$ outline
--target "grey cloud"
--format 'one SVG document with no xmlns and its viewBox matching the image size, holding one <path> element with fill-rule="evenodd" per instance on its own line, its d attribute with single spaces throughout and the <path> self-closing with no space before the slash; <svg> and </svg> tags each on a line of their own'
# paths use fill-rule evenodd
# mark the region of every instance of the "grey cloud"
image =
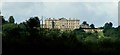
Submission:
<svg viewBox="0 0 120 55">
<path fill-rule="evenodd" d="M 117 25 L 117 18 L 118 20 L 117 14 L 118 16 L 117 11 L 118 13 L 117 8 L 117 3 L 115 2 L 39 2 L 41 3 L 34 2 L 36 3 L 32 2 L 26 2 L 14 3 L 16 2 L 10 3 L 9 2 L 5 4 L 3 8 L 4 12 L 3 10 L 5 16 L 13 15 L 15 16 L 17 21 L 15 22 L 19 22 L 27 19 L 32 16 L 39 16 L 41 17 L 42 15 L 46 17 L 50 17 L 57 18 L 61 17 L 72 18 L 77 18 L 81 20 L 80 22 L 83 23 L 81 22 L 85 20 L 88 21 L 89 23 L 93 23 L 97 26 L 103 26 L 104 23 L 110 21 L 112 21 L 115 25 L 116 27 Z"/>
<path fill-rule="evenodd" d="M 2 0 L 5 2 L 118 2 L 120 0 Z"/>
</svg>

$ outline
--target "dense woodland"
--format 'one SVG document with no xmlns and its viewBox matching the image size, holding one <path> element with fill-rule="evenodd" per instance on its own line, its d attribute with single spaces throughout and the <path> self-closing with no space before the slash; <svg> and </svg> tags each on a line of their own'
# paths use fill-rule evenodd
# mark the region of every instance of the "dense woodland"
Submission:
<svg viewBox="0 0 120 55">
<path fill-rule="evenodd" d="M 2 43 L 3 48 L 2 51 L 2 55 L 19 55 L 28 54 L 26 55 L 32 54 L 36 55 L 41 54 L 45 55 L 46 54 L 57 54 L 55 55 L 62 54 L 71 54 L 75 55 L 79 54 L 84 55 L 96 54 L 96 55 L 100 54 L 113 55 L 120 54 L 120 26 L 116 27 L 117 28 L 113 27 L 112 28 L 113 24 L 111 22 L 107 23 L 102 27 L 100 27 L 104 29 L 104 31 L 102 32 L 96 32 L 92 33 L 88 32 L 87 33 L 80 28 L 72 31 L 61 31 L 58 29 L 49 29 L 41 28 L 40 23 L 40 21 L 38 17 L 29 17 L 31 18 L 25 21 L 26 22 L 22 22 L 19 24 L 15 23 L 15 20 L 13 16 L 10 16 L 8 20 L 5 20 L 3 16 L 2 21 Z M 93 27 L 94 27 L 94 24 L 90 25 Z"/>
</svg>

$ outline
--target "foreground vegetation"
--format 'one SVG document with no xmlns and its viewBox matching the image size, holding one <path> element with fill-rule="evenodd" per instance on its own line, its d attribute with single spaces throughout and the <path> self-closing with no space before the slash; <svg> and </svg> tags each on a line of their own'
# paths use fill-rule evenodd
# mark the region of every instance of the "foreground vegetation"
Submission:
<svg viewBox="0 0 120 55">
<path fill-rule="evenodd" d="M 40 54 L 57 54 L 55 55 L 62 54 L 80 54 L 84 55 L 97 54 L 112 54 L 110 55 L 120 54 L 119 52 L 120 50 L 120 32 L 120 27 L 115 27 L 117 28 L 112 27 L 112 23 L 106 23 L 104 27 L 101 28 L 104 28 L 104 31 L 99 33 L 95 32 L 96 33 L 87 33 L 80 29 L 78 29 L 71 31 L 61 31 L 57 29 L 49 29 L 41 28 L 40 26 L 40 22 L 38 18 L 39 17 L 32 17 L 28 20 L 19 24 L 16 24 L 15 25 L 13 16 L 12 15 L 9 19 L 9 21 L 4 20 L 4 18 L 2 18 L 2 35 L 3 47 L 2 54 L 5 55 L 12 55 L 17 54 L 15 55 L 22 54 L 35 54 L 33 55 Z"/>
</svg>

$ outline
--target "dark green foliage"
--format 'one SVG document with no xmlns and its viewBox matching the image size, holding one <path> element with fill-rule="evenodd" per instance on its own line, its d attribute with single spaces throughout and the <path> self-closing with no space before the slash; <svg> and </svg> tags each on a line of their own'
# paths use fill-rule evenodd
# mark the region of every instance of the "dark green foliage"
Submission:
<svg viewBox="0 0 120 55">
<path fill-rule="evenodd" d="M 40 27 L 40 22 L 38 17 L 32 17 L 27 21 L 26 21 L 29 28 L 33 28 Z"/>
<path fill-rule="evenodd" d="M 2 24 L 6 23 L 5 22 L 5 20 L 2 16 L 0 19 L 2 19 Z"/>
<path fill-rule="evenodd" d="M 13 16 L 10 16 L 9 19 L 9 23 L 14 23 L 15 21 Z"/>
<path fill-rule="evenodd" d="M 90 26 L 91 28 L 95 28 L 94 24 L 91 24 Z"/>
<path fill-rule="evenodd" d="M 105 36 L 110 37 L 110 36 L 113 37 L 114 36 L 115 37 L 116 32 L 116 28 L 111 27 L 114 25 L 110 22 L 109 23 L 105 23 L 104 28 L 104 30 L 103 31 Z M 112 35 L 111 36 L 111 34 L 112 34 Z"/>
<path fill-rule="evenodd" d="M 87 55 L 93 54 L 95 55 L 102 54 L 100 55 L 104 54 L 108 55 L 109 54 L 120 54 L 119 52 L 120 50 L 120 32 L 120 26 L 116 28 L 112 28 L 112 24 L 110 23 L 106 23 L 104 27 L 106 29 L 104 33 L 104 36 L 100 35 L 98 32 L 92 33 L 87 33 L 82 29 L 76 29 L 72 31 L 61 31 L 58 29 L 50 29 L 40 28 L 40 22 L 38 17 L 31 17 L 30 19 L 25 22 L 19 23 L 21 24 L 9 23 L 4 23 L 2 26 L 2 31 L 3 45 L 3 55 L 12 55 L 16 53 L 20 53 L 21 55 L 25 53 L 29 54 L 34 53 L 34 55 L 39 54 L 43 54 L 41 53 L 45 52 L 44 54 L 48 53 L 51 54 L 59 53 L 68 54 L 74 54 L 72 55 L 78 54 L 82 55 L 89 54 Z M 103 37 L 98 37 L 101 36 Z"/>
<path fill-rule="evenodd" d="M 0 18 L 2 20 L 2 24 L 8 23 L 9 22 L 5 21 L 4 17 L 2 15 Z"/>
<path fill-rule="evenodd" d="M 88 23 L 85 21 L 84 20 L 82 24 L 86 25 Z"/>
<path fill-rule="evenodd" d="M 7 36 L 5 37 L 11 36 L 8 38 L 14 37 L 14 34 L 18 33 L 16 32 L 18 27 L 17 28 L 17 24 L 13 24 L 11 23 L 9 24 L 5 24 L 1 27 L 4 27 L 2 28 L 3 34 L 3 36 Z"/>
</svg>

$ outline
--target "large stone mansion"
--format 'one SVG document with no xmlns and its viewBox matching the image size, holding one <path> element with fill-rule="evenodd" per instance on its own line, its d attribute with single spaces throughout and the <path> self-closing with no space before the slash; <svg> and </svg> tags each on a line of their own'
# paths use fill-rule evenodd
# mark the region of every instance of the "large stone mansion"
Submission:
<svg viewBox="0 0 120 55">
<path fill-rule="evenodd" d="M 78 29 L 80 26 L 80 20 L 74 19 L 68 19 L 64 18 L 54 19 L 55 18 L 51 19 L 53 18 L 49 18 L 45 20 L 45 27 L 44 25 L 45 28 L 56 29 L 67 30 L 71 30 Z"/>
<path fill-rule="evenodd" d="M 45 21 L 44 28 L 55 29 L 66 30 L 70 30 L 79 29 L 81 26 L 82 28 L 85 32 L 97 32 L 95 31 L 99 32 L 102 32 L 104 30 L 100 28 L 94 28 L 94 29 L 87 25 L 81 24 L 80 25 L 80 20 L 76 19 L 72 19 L 60 18 L 57 19 L 53 18 L 49 18 L 45 19 Z"/>
</svg>

